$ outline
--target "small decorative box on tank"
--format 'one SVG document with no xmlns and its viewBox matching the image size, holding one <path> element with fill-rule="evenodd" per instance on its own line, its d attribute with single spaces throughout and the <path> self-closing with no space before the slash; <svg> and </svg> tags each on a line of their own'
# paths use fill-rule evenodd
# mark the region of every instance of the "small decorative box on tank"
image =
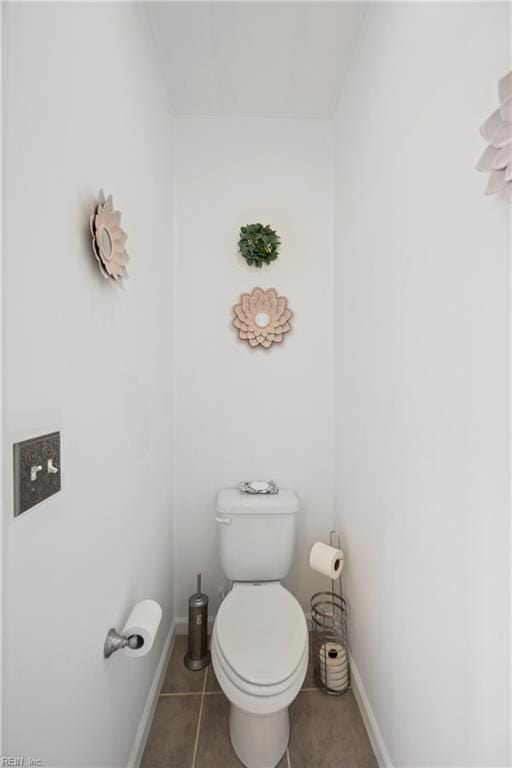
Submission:
<svg viewBox="0 0 512 768">
<path fill-rule="evenodd" d="M 14 444 L 14 516 L 17 516 L 61 490 L 60 433 L 54 432 Z"/>
</svg>

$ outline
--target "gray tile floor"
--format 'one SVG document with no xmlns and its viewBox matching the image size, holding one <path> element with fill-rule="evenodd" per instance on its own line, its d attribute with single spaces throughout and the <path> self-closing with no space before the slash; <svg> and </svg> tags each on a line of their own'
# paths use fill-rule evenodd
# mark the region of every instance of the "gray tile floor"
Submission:
<svg viewBox="0 0 512 768">
<path fill-rule="evenodd" d="M 243 768 L 231 746 L 228 729 L 229 704 L 218 684 L 212 666 L 200 672 L 191 672 L 184 667 L 183 660 L 186 650 L 186 638 L 178 635 L 170 660 L 140 768 Z M 291 730 L 289 747 L 277 768 L 378 768 L 356 703 L 351 691 L 340 697 L 328 697 L 316 688 L 310 663 L 303 688 L 290 708 Z"/>
</svg>

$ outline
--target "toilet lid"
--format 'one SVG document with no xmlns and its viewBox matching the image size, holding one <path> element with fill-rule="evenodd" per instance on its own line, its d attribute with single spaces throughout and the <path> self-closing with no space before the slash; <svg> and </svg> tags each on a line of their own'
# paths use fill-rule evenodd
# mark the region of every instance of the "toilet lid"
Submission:
<svg viewBox="0 0 512 768">
<path fill-rule="evenodd" d="M 218 644 L 225 659 L 239 677 L 255 685 L 275 685 L 293 674 L 302 658 L 307 641 L 307 627 L 303 611 L 295 598 L 281 584 L 248 584 L 235 586 L 221 604 L 215 623 Z"/>
</svg>

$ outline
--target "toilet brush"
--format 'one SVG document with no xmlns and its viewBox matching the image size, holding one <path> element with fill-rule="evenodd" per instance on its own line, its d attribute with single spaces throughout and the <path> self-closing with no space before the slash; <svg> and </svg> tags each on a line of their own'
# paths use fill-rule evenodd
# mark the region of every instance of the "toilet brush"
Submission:
<svg viewBox="0 0 512 768">
<path fill-rule="evenodd" d="M 184 664 L 189 670 L 199 671 L 208 665 L 210 661 L 210 653 L 208 649 L 208 605 L 209 599 L 207 595 L 201 592 L 201 574 L 197 574 L 197 591 L 190 596 L 188 603 L 188 648 L 187 653 L 184 658 Z"/>
</svg>

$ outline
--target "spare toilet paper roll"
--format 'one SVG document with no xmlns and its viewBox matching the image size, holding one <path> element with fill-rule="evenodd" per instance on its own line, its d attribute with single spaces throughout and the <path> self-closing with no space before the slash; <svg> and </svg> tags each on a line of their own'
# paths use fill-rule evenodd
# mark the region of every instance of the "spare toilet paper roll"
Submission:
<svg viewBox="0 0 512 768">
<path fill-rule="evenodd" d="M 345 649 L 341 644 L 329 642 L 322 645 L 319 650 L 319 664 L 321 680 L 323 684 L 331 690 L 340 691 L 344 690 L 348 684 L 349 678 L 348 657 Z"/>
<path fill-rule="evenodd" d="M 344 677 L 334 677 L 328 669 L 326 678 L 322 673 L 321 679 L 324 686 L 332 691 L 340 692 L 345 690 L 348 686 L 349 682 L 348 673 L 346 673 Z"/>
<path fill-rule="evenodd" d="M 139 639 L 138 647 L 132 648 L 126 646 L 123 650 L 126 655 L 138 657 L 147 654 L 152 647 L 162 616 L 162 610 L 159 604 L 155 600 L 147 599 L 136 604 L 131 613 L 121 634 L 129 637 L 136 635 Z"/>
<path fill-rule="evenodd" d="M 345 648 L 339 643 L 331 642 L 326 642 L 321 645 L 319 653 L 322 660 L 323 664 L 335 670 L 341 669 L 347 665 L 348 661 Z"/>
<path fill-rule="evenodd" d="M 344 557 L 342 551 L 321 542 L 316 542 L 313 546 L 311 550 L 309 563 L 311 568 L 333 580 L 339 577 L 343 566 Z"/>
</svg>

